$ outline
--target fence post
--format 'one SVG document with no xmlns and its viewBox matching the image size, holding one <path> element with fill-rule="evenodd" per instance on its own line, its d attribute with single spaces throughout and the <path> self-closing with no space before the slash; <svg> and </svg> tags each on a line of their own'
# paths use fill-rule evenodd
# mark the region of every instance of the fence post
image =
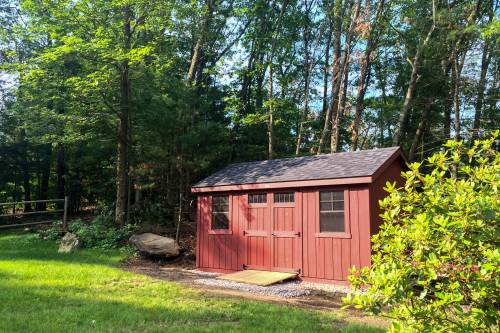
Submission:
<svg viewBox="0 0 500 333">
<path fill-rule="evenodd" d="M 64 204 L 63 221 L 63 231 L 67 232 L 67 222 L 68 204 L 68 196 L 65 196 L 64 200 Z"/>
</svg>

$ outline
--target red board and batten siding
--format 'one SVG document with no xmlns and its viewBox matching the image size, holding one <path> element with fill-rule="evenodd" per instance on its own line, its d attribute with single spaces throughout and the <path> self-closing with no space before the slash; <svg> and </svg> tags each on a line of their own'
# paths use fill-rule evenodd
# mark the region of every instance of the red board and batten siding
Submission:
<svg viewBox="0 0 500 333">
<path fill-rule="evenodd" d="M 210 230 L 211 216 L 211 195 L 200 195 L 197 200 L 198 212 L 197 216 L 198 220 L 197 225 L 197 257 L 196 259 L 197 267 L 207 270 L 211 270 L 219 272 L 225 272 L 241 270 L 243 263 L 243 258 L 244 252 L 243 245 L 244 241 L 241 228 L 241 225 L 244 220 L 243 211 L 239 206 L 242 195 L 230 195 L 230 229 L 228 233 L 214 233 Z"/>
<path fill-rule="evenodd" d="M 283 266 L 293 266 L 301 269 L 301 277 L 307 280 L 324 282 L 345 283 L 350 268 L 370 265 L 370 223 L 368 185 L 354 185 L 350 186 L 323 188 L 330 190 L 344 189 L 346 233 L 335 235 L 319 235 L 319 188 L 296 191 L 294 208 L 278 204 L 273 207 L 271 191 L 269 192 L 267 205 L 248 205 L 246 193 L 228 193 L 230 202 L 230 229 L 228 233 L 214 233 L 210 231 L 211 209 L 211 194 L 199 194 L 198 201 L 197 267 L 206 271 L 229 272 L 243 269 L 243 265 L 257 266 L 262 269 L 271 269 Z M 259 231 L 268 236 L 271 231 L 265 226 L 271 223 L 270 212 L 274 212 L 275 228 L 286 238 L 278 238 L 271 244 L 266 242 L 265 238 L 243 236 L 243 230 L 254 223 L 257 236 Z M 300 236 L 294 239 L 285 237 L 294 230 L 300 232 Z M 286 259 L 282 254 L 286 251 L 298 251 Z M 288 245 L 294 241 L 300 244 Z M 248 248 L 253 251 L 247 254 Z"/>
<path fill-rule="evenodd" d="M 380 215 L 383 212 L 380 208 L 379 201 L 383 199 L 388 193 L 383 189 L 388 181 L 392 183 L 395 182 L 398 187 L 403 186 L 404 182 L 401 174 L 405 169 L 405 162 L 402 157 L 398 157 L 397 161 L 396 161 L 385 168 L 380 175 L 376 178 L 374 182 L 370 184 L 370 204 L 371 220 L 370 229 L 372 235 L 376 234 L 378 231 L 382 222 Z"/>
<path fill-rule="evenodd" d="M 370 262 L 369 223 L 369 205 L 368 186 L 363 185 L 359 186 L 351 186 L 344 189 L 344 200 L 346 228 L 346 233 L 333 236 L 319 234 L 319 191 L 315 189 L 303 191 L 304 251 L 303 262 L 303 278 L 310 281 L 345 283 L 351 267 L 369 266 Z"/>
</svg>

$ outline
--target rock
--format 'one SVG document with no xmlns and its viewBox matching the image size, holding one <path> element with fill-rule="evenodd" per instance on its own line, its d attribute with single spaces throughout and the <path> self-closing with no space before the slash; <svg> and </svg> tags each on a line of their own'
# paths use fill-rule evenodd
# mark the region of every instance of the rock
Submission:
<svg viewBox="0 0 500 333">
<path fill-rule="evenodd" d="M 58 252 L 61 253 L 68 253 L 80 247 L 80 241 L 76 235 L 68 232 L 64 236 L 61 240 L 60 243 Z"/>
<path fill-rule="evenodd" d="M 152 256 L 159 256 L 168 258 L 178 256 L 180 252 L 179 247 L 173 238 L 165 237 L 150 233 L 142 233 L 144 234 L 132 235 L 128 241 L 137 248 L 141 253 L 146 254 Z"/>
</svg>

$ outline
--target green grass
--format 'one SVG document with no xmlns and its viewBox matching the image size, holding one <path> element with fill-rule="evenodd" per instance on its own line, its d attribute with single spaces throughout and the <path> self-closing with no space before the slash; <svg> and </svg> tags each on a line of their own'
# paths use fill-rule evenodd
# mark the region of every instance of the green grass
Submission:
<svg viewBox="0 0 500 333">
<path fill-rule="evenodd" d="M 201 292 L 187 288 L 179 284 L 155 280 L 151 278 L 122 271 L 118 266 L 124 255 L 118 251 L 80 250 L 70 254 L 58 254 L 55 242 L 37 240 L 33 235 L 10 234 L 0 234 L 0 332 L 221 332 L 351 332 L 382 332 L 381 330 L 365 326 L 349 325 L 335 318 L 333 313 L 306 310 L 262 302 L 204 296 Z"/>
</svg>

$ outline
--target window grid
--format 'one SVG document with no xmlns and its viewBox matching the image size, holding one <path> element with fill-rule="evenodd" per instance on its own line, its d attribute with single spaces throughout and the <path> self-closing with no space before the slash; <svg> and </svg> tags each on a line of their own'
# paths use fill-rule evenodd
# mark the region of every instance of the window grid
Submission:
<svg viewBox="0 0 500 333">
<path fill-rule="evenodd" d="M 344 209 L 344 195 L 343 191 L 330 191 L 326 192 L 320 192 L 320 200 L 319 204 L 320 214 L 320 232 L 345 232 Z"/>
<path fill-rule="evenodd" d="M 229 230 L 229 196 L 212 196 L 212 219 L 211 230 Z"/>
<path fill-rule="evenodd" d="M 274 202 L 277 203 L 293 203 L 294 201 L 294 193 L 292 192 L 286 192 L 284 193 L 275 193 L 274 196 Z"/>
<path fill-rule="evenodd" d="M 255 204 L 266 203 L 267 201 L 267 194 L 265 193 L 259 193 L 257 194 L 248 194 L 248 203 L 251 204 Z"/>
</svg>

